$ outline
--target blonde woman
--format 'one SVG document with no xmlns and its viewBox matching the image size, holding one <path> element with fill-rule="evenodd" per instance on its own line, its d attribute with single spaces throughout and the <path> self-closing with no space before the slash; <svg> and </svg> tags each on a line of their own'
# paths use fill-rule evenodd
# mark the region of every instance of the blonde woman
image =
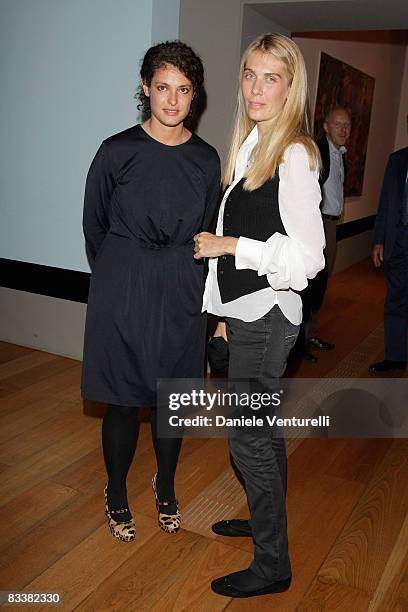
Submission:
<svg viewBox="0 0 408 612">
<path fill-rule="evenodd" d="M 241 64 L 239 94 L 232 139 L 224 177 L 226 189 L 219 213 L 216 234 L 202 232 L 195 236 L 195 258 L 210 257 L 203 309 L 225 318 L 230 352 L 229 378 L 256 380 L 264 391 L 273 390 L 277 379 L 284 373 L 288 354 L 296 339 L 303 314 L 299 293 L 324 266 L 324 235 L 319 205 L 321 197 L 318 180 L 319 153 L 309 134 L 307 115 L 307 79 L 303 57 L 294 41 L 280 34 L 267 34 L 256 39 L 244 53 Z M 212 526 L 215 533 L 226 536 L 252 536 L 254 541 L 254 559 L 249 568 L 213 580 L 212 589 L 219 594 L 231 597 L 246 597 L 288 590 L 291 580 L 291 567 L 288 552 L 285 503 L 286 483 L 286 458 L 284 440 L 267 428 L 255 432 L 250 428 L 238 428 L 229 432 L 230 452 L 244 480 L 251 516 L 250 521 L 238 520 L 222 521 Z"/>
</svg>

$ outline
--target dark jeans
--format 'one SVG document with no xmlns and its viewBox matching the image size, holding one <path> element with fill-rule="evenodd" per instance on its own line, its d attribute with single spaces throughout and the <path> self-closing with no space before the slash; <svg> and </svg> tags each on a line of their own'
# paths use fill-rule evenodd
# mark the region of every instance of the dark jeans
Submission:
<svg viewBox="0 0 408 612">
<path fill-rule="evenodd" d="M 384 324 L 385 358 L 389 360 L 403 361 L 407 360 L 408 303 L 408 227 L 401 226 L 398 231 L 394 247 L 391 256 L 386 260 L 384 264 L 387 287 L 387 293 L 384 308 Z"/>
<path fill-rule="evenodd" d="M 229 443 L 231 455 L 244 480 L 251 517 L 250 522 L 255 546 L 254 559 L 250 567 L 255 574 L 270 582 L 288 577 L 291 573 L 288 549 L 285 502 L 286 490 L 286 460 L 285 443 L 283 437 L 277 437 L 275 432 L 268 427 L 255 431 L 250 427 L 229 429 Z M 264 317 L 252 322 L 244 322 L 238 319 L 226 318 L 230 356 L 229 379 L 252 379 L 257 381 L 262 391 L 273 393 L 277 388 L 277 381 L 284 372 L 288 355 L 298 335 L 299 327 L 289 322 L 276 304 Z"/>
</svg>

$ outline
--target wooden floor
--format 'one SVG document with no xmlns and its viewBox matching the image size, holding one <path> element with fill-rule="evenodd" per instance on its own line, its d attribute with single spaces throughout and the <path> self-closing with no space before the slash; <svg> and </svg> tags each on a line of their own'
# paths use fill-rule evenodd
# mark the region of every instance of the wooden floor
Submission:
<svg viewBox="0 0 408 612">
<path fill-rule="evenodd" d="M 405 439 L 360 440 L 324 439 L 299 440 L 289 445 L 288 525 L 293 574 L 292 588 L 286 593 L 237 601 L 215 595 L 208 586 L 212 578 L 246 567 L 252 558 L 252 543 L 247 539 L 217 538 L 197 526 L 201 494 L 214 488 L 215 481 L 233 483 L 224 440 L 184 440 L 177 478 L 177 493 L 182 507 L 190 518 L 187 527 L 174 536 L 163 534 L 157 526 L 150 480 L 156 467 L 147 423 L 142 423 L 136 456 L 129 477 L 129 496 L 138 531 L 135 543 L 122 543 L 111 538 L 103 513 L 104 469 L 100 446 L 101 406 L 83 404 L 79 396 L 80 362 L 5 343 L 0 344 L 0 443 L 1 517 L 0 590 L 58 591 L 64 594 L 63 610 L 188 611 L 247 610 L 373 612 L 408 611 L 408 445 Z M 321 336 L 336 342 L 335 350 L 320 354 L 317 364 L 302 363 L 291 372 L 303 377 L 328 376 L 377 330 L 381 324 L 384 289 L 382 274 L 374 272 L 369 262 L 364 262 L 332 278 L 321 318 Z M 365 357 L 372 361 L 383 358 L 380 335 L 371 354 Z M 357 360 L 353 375 L 366 376 L 365 359 Z M 228 486 L 217 494 L 227 496 Z M 248 514 L 243 506 L 240 515 Z"/>
</svg>

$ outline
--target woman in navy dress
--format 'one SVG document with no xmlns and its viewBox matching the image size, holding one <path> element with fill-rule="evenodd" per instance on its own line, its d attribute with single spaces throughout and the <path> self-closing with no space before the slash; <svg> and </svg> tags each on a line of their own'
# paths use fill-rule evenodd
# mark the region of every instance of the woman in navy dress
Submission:
<svg viewBox="0 0 408 612">
<path fill-rule="evenodd" d="M 141 70 L 140 100 L 147 117 L 146 121 L 108 138 L 102 143 L 89 170 L 86 187 L 83 224 L 88 249 L 95 260 L 92 274 L 86 324 L 82 386 L 83 397 L 108 403 L 102 427 L 103 450 L 108 476 L 105 498 L 106 511 L 112 535 L 124 541 L 134 540 L 135 535 L 134 523 L 128 507 L 125 479 L 135 452 L 139 406 L 152 406 L 152 434 L 158 468 L 152 482 L 156 500 L 160 527 L 168 532 L 177 532 L 180 524 L 180 515 L 174 491 L 174 477 L 181 443 L 180 439 L 166 439 L 157 437 L 156 384 L 158 378 L 195 378 L 203 375 L 206 320 L 200 311 L 204 282 L 204 266 L 195 261 L 193 235 L 208 226 L 217 203 L 220 179 L 219 159 L 215 150 L 185 127 L 184 122 L 193 112 L 203 84 L 203 68 L 200 58 L 186 45 L 177 41 L 154 46 L 146 53 Z"/>
</svg>

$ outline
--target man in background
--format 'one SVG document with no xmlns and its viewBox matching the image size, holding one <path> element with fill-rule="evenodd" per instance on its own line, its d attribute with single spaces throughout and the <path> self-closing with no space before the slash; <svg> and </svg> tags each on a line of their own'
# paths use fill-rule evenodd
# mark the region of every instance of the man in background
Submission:
<svg viewBox="0 0 408 612">
<path fill-rule="evenodd" d="M 344 195 L 344 164 L 343 157 L 346 151 L 345 146 L 350 136 L 351 122 L 350 114 L 346 108 L 337 106 L 330 109 L 327 113 L 323 124 L 324 136 L 317 142 L 322 160 L 322 169 L 320 182 L 322 191 L 322 201 L 321 208 L 326 240 L 325 254 L 326 266 L 310 283 L 303 296 L 304 312 L 304 322 L 306 341 L 311 348 L 321 349 L 325 350 L 334 348 L 334 344 L 323 340 L 317 335 L 318 327 L 318 311 L 322 303 L 326 289 L 328 277 L 331 273 L 334 265 L 337 241 L 336 237 L 337 225 L 343 211 Z M 306 350 L 304 358 L 311 361 L 316 361 L 314 355 Z"/>
<path fill-rule="evenodd" d="M 408 301 L 408 161 L 408 146 L 393 153 L 389 158 L 385 173 L 375 225 L 372 253 L 372 258 L 375 268 L 380 267 L 383 261 L 387 288 L 387 292 L 384 307 L 384 332 L 385 360 L 369 365 L 369 371 L 375 373 L 385 372 L 405 369 L 407 361 Z"/>
</svg>

